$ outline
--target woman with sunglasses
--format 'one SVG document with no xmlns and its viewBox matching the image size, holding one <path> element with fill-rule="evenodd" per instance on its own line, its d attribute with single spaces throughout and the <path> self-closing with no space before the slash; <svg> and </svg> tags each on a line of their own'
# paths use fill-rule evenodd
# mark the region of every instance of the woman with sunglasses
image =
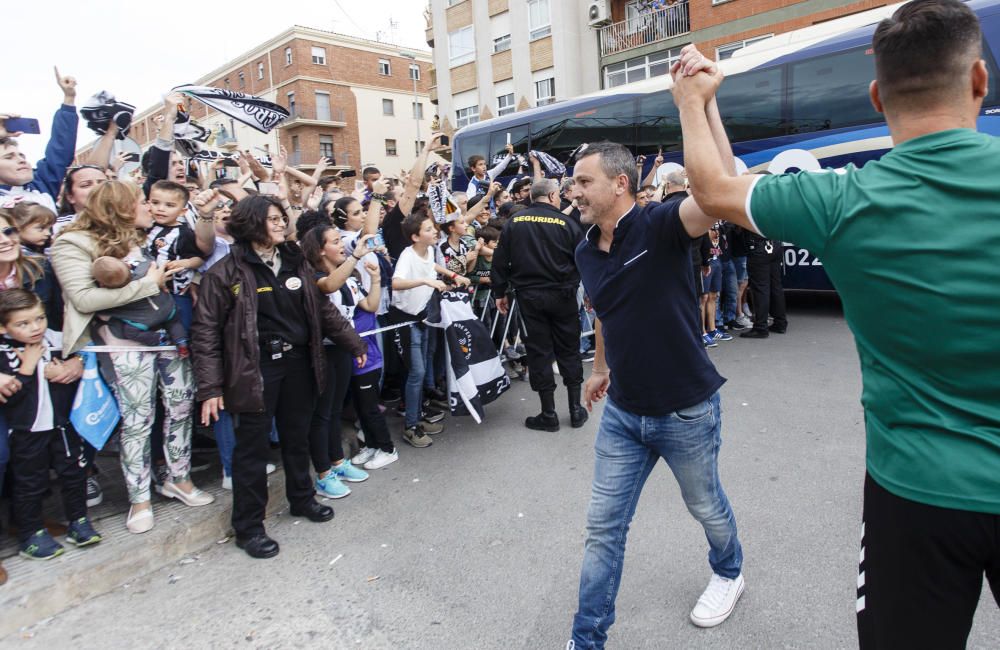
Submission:
<svg viewBox="0 0 1000 650">
<path fill-rule="evenodd" d="M 233 480 L 232 524 L 236 534 L 236 545 L 253 558 L 269 558 L 279 553 L 278 543 L 266 535 L 263 522 L 268 498 L 266 472 L 272 418 L 277 423 L 291 514 L 320 523 L 334 518 L 333 509 L 317 502 L 309 470 L 309 426 L 318 395 L 323 391 L 325 378 L 324 336 L 347 350 L 359 367 L 365 364 L 367 347 L 340 312 L 321 293 L 314 281 L 314 272 L 295 243 L 287 242 L 288 218 L 280 203 L 269 197 L 255 196 L 240 200 L 230 215 L 227 230 L 234 240 L 230 253 L 204 275 L 190 335 L 203 425 L 210 425 L 226 409 L 235 419 L 236 441 L 232 462 Z"/>
<path fill-rule="evenodd" d="M 215 499 L 200 490 L 190 480 L 193 379 L 189 359 L 180 357 L 175 351 L 147 351 L 141 349 L 101 353 L 102 366 L 112 375 L 111 388 L 115 393 L 121 412 L 120 457 L 131 506 L 125 525 L 131 533 L 150 531 L 154 524 L 150 495 L 150 439 L 154 413 L 154 397 L 158 382 L 164 402 L 164 448 L 170 480 L 164 482 L 162 494 L 191 506 L 205 506 Z M 170 274 L 151 263 L 147 275 L 118 289 L 98 287 L 92 272 L 94 259 L 106 255 L 137 263 L 144 261 L 142 250 L 146 229 L 152 226 L 152 217 L 141 191 L 129 183 L 109 181 L 92 191 L 87 203 L 75 222 L 65 228 L 55 240 L 52 249 L 53 266 L 67 298 L 63 331 L 64 352 L 78 352 L 91 341 L 122 347 L 141 347 L 138 343 L 114 337 L 105 323 L 94 318 L 95 314 L 157 294 Z"/>
</svg>

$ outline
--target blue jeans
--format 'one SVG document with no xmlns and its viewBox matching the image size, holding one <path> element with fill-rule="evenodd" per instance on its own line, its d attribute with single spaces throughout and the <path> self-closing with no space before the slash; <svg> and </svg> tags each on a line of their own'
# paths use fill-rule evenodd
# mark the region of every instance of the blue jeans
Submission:
<svg viewBox="0 0 1000 650">
<path fill-rule="evenodd" d="M 184 294 L 172 294 L 180 319 L 185 331 L 190 332 L 192 323 L 194 306 L 193 299 L 190 293 Z"/>
<path fill-rule="evenodd" d="M 578 650 L 604 647 L 608 630 L 615 621 L 615 602 L 622 572 L 627 532 L 645 481 L 660 458 L 665 460 L 677 480 L 687 509 L 702 525 L 709 543 L 708 561 L 714 573 L 732 579 L 741 573 L 742 553 L 733 512 L 719 480 L 717 462 L 720 445 L 721 417 L 720 398 L 718 392 L 706 401 L 661 417 L 637 416 L 622 409 L 608 398 L 595 441 L 595 470 L 588 516 L 588 531 L 580 582 L 578 611 L 574 617 L 572 637 Z"/>
<path fill-rule="evenodd" d="M 722 290 L 720 298 L 722 310 L 716 313 L 721 314 L 721 319 L 720 323 L 724 324 L 735 320 L 737 316 L 736 312 L 738 287 L 737 269 L 734 260 L 730 260 L 721 262 L 722 268 Z"/>
<path fill-rule="evenodd" d="M 235 436 L 235 432 L 232 417 L 228 411 L 224 410 L 219 412 L 219 420 L 213 424 L 213 431 L 223 469 L 224 475 L 228 477 L 232 477 L 232 459 L 236 441 Z"/>
<path fill-rule="evenodd" d="M 409 366 L 405 389 L 405 426 L 408 428 L 416 425 L 420 419 L 422 407 L 424 379 L 427 367 L 428 337 L 429 333 L 423 325 L 409 325 L 410 338 L 409 343 Z"/>
</svg>

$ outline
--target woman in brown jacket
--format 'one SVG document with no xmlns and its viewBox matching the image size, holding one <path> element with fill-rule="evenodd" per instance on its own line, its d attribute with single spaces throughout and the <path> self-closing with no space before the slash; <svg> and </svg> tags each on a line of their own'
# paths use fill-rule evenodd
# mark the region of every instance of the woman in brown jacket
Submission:
<svg viewBox="0 0 1000 650">
<path fill-rule="evenodd" d="M 191 332 L 191 343 L 203 423 L 208 426 L 223 408 L 234 414 L 236 443 L 233 455 L 233 523 L 237 545 L 254 558 L 272 557 L 280 551 L 277 543 L 266 535 L 263 524 L 267 499 L 266 466 L 272 418 L 276 421 L 286 479 L 286 491 L 291 513 L 320 523 L 334 517 L 332 508 L 317 503 L 309 469 L 308 431 L 317 396 L 323 390 L 324 370 L 323 336 L 348 350 L 360 368 L 365 362 L 366 346 L 345 318 L 320 292 L 314 280 L 314 272 L 295 243 L 285 242 L 288 218 L 278 201 L 257 195 L 238 202 L 226 227 L 234 242 L 230 254 L 214 265 L 203 277 Z"/>
</svg>

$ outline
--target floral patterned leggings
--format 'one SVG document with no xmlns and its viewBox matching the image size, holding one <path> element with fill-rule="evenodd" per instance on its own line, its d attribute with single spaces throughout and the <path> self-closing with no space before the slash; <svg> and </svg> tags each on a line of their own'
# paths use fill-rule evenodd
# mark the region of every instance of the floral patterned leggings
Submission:
<svg viewBox="0 0 1000 650">
<path fill-rule="evenodd" d="M 194 383 L 190 360 L 178 358 L 175 352 L 107 352 L 111 364 L 103 364 L 105 368 L 112 367 L 115 376 L 109 378 L 121 412 L 120 447 L 120 458 L 130 502 L 139 503 L 150 500 L 151 461 L 150 437 L 154 418 L 157 382 L 160 389 L 165 409 L 164 426 L 164 451 L 170 476 L 173 482 L 182 482 L 189 479 L 191 462 L 192 411 L 194 400 Z"/>
</svg>

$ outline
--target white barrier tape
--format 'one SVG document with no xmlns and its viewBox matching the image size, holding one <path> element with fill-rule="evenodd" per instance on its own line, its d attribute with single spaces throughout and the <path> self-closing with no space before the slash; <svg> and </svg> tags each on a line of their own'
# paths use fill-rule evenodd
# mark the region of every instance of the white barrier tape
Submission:
<svg viewBox="0 0 1000 650">
<path fill-rule="evenodd" d="M 357 334 L 362 337 L 397 329 L 411 325 L 416 324 L 421 321 L 410 321 L 394 325 L 392 325 L 368 331 L 361 333 Z"/>
</svg>

